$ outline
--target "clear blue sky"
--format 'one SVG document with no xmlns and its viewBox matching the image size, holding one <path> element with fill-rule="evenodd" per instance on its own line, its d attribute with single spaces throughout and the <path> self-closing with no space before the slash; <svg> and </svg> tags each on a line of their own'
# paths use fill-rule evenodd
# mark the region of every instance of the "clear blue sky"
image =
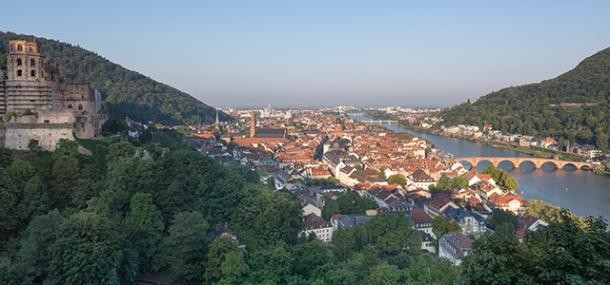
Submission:
<svg viewBox="0 0 610 285">
<path fill-rule="evenodd" d="M 187 92 L 207 103 L 217 106 L 275 105 L 396 104 L 419 106 L 451 105 L 508 86 L 534 82 L 554 77 L 576 65 L 580 60 L 610 45 L 610 1 L 503 1 L 422 1 L 418 4 L 410 1 L 230 1 L 55 1 L 12 1 L 1 4 L 0 30 L 37 35 L 80 45 L 126 67 Z"/>
</svg>

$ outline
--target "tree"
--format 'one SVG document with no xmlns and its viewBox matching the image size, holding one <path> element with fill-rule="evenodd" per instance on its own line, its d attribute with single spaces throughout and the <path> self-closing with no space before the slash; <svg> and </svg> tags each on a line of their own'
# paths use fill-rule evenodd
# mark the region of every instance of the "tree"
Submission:
<svg viewBox="0 0 610 285">
<path fill-rule="evenodd" d="M 371 222 L 367 223 L 365 227 L 370 235 L 371 244 L 375 246 L 384 256 L 393 256 L 405 251 L 409 251 L 414 252 L 419 250 L 421 242 L 419 233 L 412 229 L 410 221 L 403 215 L 397 214 L 380 214 L 374 218 Z"/>
<path fill-rule="evenodd" d="M 350 258 L 353 254 L 355 250 L 355 242 L 352 230 L 340 228 L 333 233 L 332 240 L 334 254 L 339 261 L 344 261 Z"/>
<path fill-rule="evenodd" d="M 508 224 L 515 228 L 518 226 L 518 217 L 514 215 L 511 211 L 499 209 L 495 209 L 490 215 L 488 219 L 487 220 L 487 226 L 492 229 L 494 229 L 498 226 L 502 224 Z"/>
<path fill-rule="evenodd" d="M 450 184 L 453 186 L 458 186 L 462 188 L 467 188 L 469 185 L 468 179 L 467 181 L 466 178 L 459 176 L 457 177 L 452 178 Z"/>
<path fill-rule="evenodd" d="M 516 283 L 530 284 L 534 283 L 527 274 L 524 274 L 516 264 L 525 264 L 525 260 L 523 259 L 526 255 L 519 246 L 519 244 L 511 224 L 500 224 L 496 229 L 495 233 L 489 235 L 485 235 L 474 242 L 473 251 L 475 253 L 465 258 L 463 268 L 469 284 L 518 284 Z"/>
<path fill-rule="evenodd" d="M 158 261 L 160 254 L 160 243 L 164 229 L 164 225 L 162 216 L 160 212 L 153 203 L 153 199 L 151 194 L 143 193 L 137 193 L 131 197 L 130 210 L 125 220 L 125 223 L 129 232 L 129 238 L 138 250 L 140 268 L 145 271 L 156 271 L 160 265 Z"/>
<path fill-rule="evenodd" d="M 32 220 L 26 229 L 19 243 L 20 245 L 15 264 L 10 275 L 13 281 L 6 283 L 23 284 L 33 284 L 35 280 L 43 280 L 50 274 L 49 269 L 49 265 L 53 257 L 50 252 L 50 248 L 57 238 L 58 231 L 64 222 L 64 219 L 56 209 L 45 215 L 38 216 Z"/>
<path fill-rule="evenodd" d="M 306 280 L 310 280 L 322 274 L 324 265 L 328 263 L 332 258 L 331 253 L 321 241 L 317 239 L 312 239 L 310 241 L 297 245 L 292 248 L 294 258 L 293 269 L 293 274 L 300 275 Z"/>
<path fill-rule="evenodd" d="M 116 226 L 107 219 L 91 212 L 80 212 L 69 217 L 60 228 L 55 241 L 50 248 L 50 253 L 52 257 L 49 268 L 49 275 L 44 284 L 82 284 L 82 282 L 94 282 L 98 284 L 117 284 L 121 282 L 133 282 L 134 275 L 128 280 L 121 280 L 121 271 L 132 271 L 132 269 L 123 267 L 123 245 Z"/>
<path fill-rule="evenodd" d="M 509 190 L 513 191 L 514 190 L 518 187 L 518 182 L 514 177 L 503 170 L 499 168 L 493 166 L 489 166 L 485 168 L 484 173 L 489 175 L 496 181 L 497 185 L 501 186 L 508 189 Z"/>
<path fill-rule="evenodd" d="M 374 285 L 381 285 L 404 284 L 402 280 L 403 279 L 403 275 L 399 268 L 395 266 L 386 263 L 382 263 L 370 268 L 369 274 L 369 284 Z"/>
<path fill-rule="evenodd" d="M 445 234 L 451 232 L 461 232 L 462 230 L 460 226 L 454 221 L 450 219 L 440 216 L 438 216 L 433 218 L 432 223 L 433 228 L 433 232 L 437 239 L 439 239 Z"/>
<path fill-rule="evenodd" d="M 193 211 L 191 212 L 184 212 L 178 213 L 169 229 L 169 234 L 164 241 L 165 247 L 166 265 L 169 265 L 171 276 L 173 281 L 181 284 L 190 281 L 200 280 L 203 275 L 206 256 L 207 254 L 207 231 L 209 227 L 207 222 L 201 213 Z"/>
<path fill-rule="evenodd" d="M 387 180 L 388 184 L 394 184 L 402 186 L 400 187 L 405 187 L 407 183 L 407 180 L 405 176 L 401 174 L 396 174 L 389 176 Z"/>
<path fill-rule="evenodd" d="M 322 209 L 322 217 L 327 220 L 329 220 L 332 216 L 336 214 L 341 213 L 341 211 L 339 207 L 339 203 L 336 200 L 332 199 L 326 199 L 324 205 Z"/>
<path fill-rule="evenodd" d="M 204 275 L 202 276 L 206 283 L 213 284 L 223 279 L 224 275 L 222 271 L 223 266 L 227 260 L 228 255 L 233 252 L 240 252 L 234 240 L 224 237 L 219 237 L 210 243 Z M 237 275 L 243 275 L 244 271 Z M 235 277 L 240 277 L 238 276 L 232 276 Z"/>
</svg>

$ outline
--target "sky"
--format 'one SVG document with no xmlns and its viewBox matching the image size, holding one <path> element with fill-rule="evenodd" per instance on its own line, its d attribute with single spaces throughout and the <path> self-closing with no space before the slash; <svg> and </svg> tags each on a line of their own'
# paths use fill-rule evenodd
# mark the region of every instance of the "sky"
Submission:
<svg viewBox="0 0 610 285">
<path fill-rule="evenodd" d="M 2 3 L 0 30 L 34 35 L 79 45 L 125 67 L 182 90 L 213 106 L 267 106 L 392 105 L 423 107 L 450 106 L 505 87 L 535 82 L 555 77 L 577 65 L 581 60 L 610 45 L 610 1 L 502 1 L 390 1 L 376 0 L 238 1 L 229 0 L 207 1 L 60 1 L 32 0 L 25 6 L 21 0 Z"/>
</svg>

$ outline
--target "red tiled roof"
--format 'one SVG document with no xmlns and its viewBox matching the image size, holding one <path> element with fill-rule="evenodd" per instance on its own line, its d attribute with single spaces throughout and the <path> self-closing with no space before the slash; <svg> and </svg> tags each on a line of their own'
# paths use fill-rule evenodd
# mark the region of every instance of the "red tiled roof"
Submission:
<svg viewBox="0 0 610 285">
<path fill-rule="evenodd" d="M 415 223 L 430 223 L 432 222 L 432 218 L 427 214 L 423 208 L 418 207 L 413 209 L 410 213 L 411 220 Z"/>
</svg>

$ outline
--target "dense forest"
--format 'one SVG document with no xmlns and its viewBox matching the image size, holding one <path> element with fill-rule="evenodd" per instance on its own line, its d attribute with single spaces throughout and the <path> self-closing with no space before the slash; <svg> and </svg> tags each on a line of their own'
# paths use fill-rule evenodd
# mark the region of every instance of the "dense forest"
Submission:
<svg viewBox="0 0 610 285">
<path fill-rule="evenodd" d="M 0 148 L 0 284 L 132 284 L 138 279 L 159 280 L 164 284 L 477 284 L 606 284 L 610 281 L 610 237 L 603 222 L 589 218 L 578 224 L 560 209 L 544 214 L 554 218 L 551 225 L 528 235 L 522 244 L 516 240 L 510 217 L 495 218 L 495 233 L 486 235 L 474 244 L 474 254 L 466 258 L 463 266 L 455 266 L 420 249 L 420 236 L 404 214 L 380 214 L 369 223 L 350 229 L 340 229 L 334 233 L 331 246 L 314 238 L 299 238 L 298 233 L 303 229 L 302 210 L 294 195 L 271 191 L 271 187 L 261 183 L 256 171 L 237 165 L 221 165 L 183 144 L 177 132 L 152 129 L 147 142 L 134 144 L 116 137 L 107 137 L 101 140 L 79 140 L 78 144 L 90 150 L 92 154 L 80 155 L 77 142 L 62 141 L 55 153 L 46 152 L 33 147 L 28 151 L 13 151 Z M 351 193 L 332 204 L 324 211 L 357 212 L 372 206 Z M 436 235 L 460 229 L 443 220 L 434 222 Z M 548 207 L 540 206 L 534 212 L 545 212 Z M 230 238 L 231 232 L 238 240 Z"/>
<path fill-rule="evenodd" d="M 486 123 L 491 123 L 495 129 L 505 132 L 532 135 L 541 137 L 548 136 L 559 138 L 564 141 L 593 144 L 602 149 L 608 150 L 610 127 L 610 47 L 585 59 L 573 69 L 555 78 L 538 83 L 506 88 L 484 96 L 472 103 L 468 102 L 442 111 L 441 115 L 446 124 L 468 124 L 481 126 Z"/>
<path fill-rule="evenodd" d="M 81 47 L 48 39 L 0 31 L 0 70 L 5 70 L 6 66 L 7 41 L 11 39 L 33 39 L 41 44 L 42 53 L 46 58 L 46 65 L 53 67 L 58 66 L 63 79 L 68 82 L 93 83 L 103 96 L 105 106 L 113 116 L 118 117 L 128 116 L 133 119 L 142 122 L 152 121 L 170 124 L 201 123 L 210 123 L 214 121 L 216 110 L 183 92 L 165 84 L 156 81 L 137 72 L 129 70 Z M 220 114 L 221 119 L 228 119 L 228 115 Z"/>
</svg>

